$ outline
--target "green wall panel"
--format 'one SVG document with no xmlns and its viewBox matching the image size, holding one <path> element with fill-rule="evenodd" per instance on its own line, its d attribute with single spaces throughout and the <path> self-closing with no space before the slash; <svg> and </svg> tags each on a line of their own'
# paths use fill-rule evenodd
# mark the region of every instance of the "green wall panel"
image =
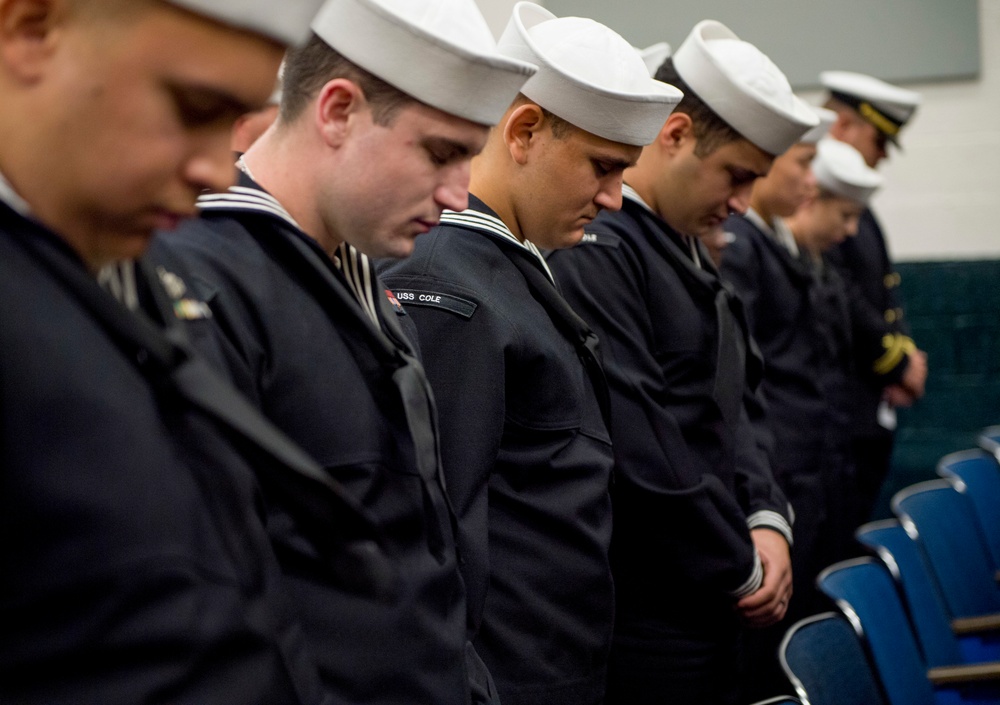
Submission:
<svg viewBox="0 0 1000 705">
<path fill-rule="evenodd" d="M 910 484 L 935 477 L 935 466 L 942 455 L 975 446 L 978 433 L 984 426 L 1000 423 L 1000 260 L 957 262 L 900 262 L 897 267 L 902 277 L 901 287 L 915 342 L 928 353 L 929 373 L 926 396 L 911 409 L 901 410 L 892 472 L 876 511 L 878 517 L 890 516 L 888 501 L 894 492 Z"/>
</svg>

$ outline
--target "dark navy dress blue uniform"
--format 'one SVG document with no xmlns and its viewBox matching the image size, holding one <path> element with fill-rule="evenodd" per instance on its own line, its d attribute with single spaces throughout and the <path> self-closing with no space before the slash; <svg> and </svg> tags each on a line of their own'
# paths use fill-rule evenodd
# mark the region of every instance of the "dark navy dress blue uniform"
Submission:
<svg viewBox="0 0 1000 705">
<path fill-rule="evenodd" d="M 551 253 L 548 260 L 571 305 L 593 326 L 602 342 L 612 402 L 612 437 L 616 448 L 615 533 L 611 554 L 617 592 L 617 615 L 609 678 L 609 703 L 732 702 L 737 699 L 735 676 L 740 628 L 733 607 L 735 599 L 758 589 L 762 576 L 749 531 L 757 527 L 771 527 L 790 538 L 786 501 L 771 476 L 764 453 L 766 434 L 750 420 L 748 378 L 755 374 L 754 356 L 737 299 L 724 287 L 701 248 L 692 251 L 682 237 L 644 206 L 627 186 L 622 211 L 602 214 L 589 226 L 580 246 Z"/>
<path fill-rule="evenodd" d="M 367 258 L 344 244 L 337 263 L 299 229 L 277 201 L 245 177 L 229 193 L 200 198 L 203 217 L 159 239 L 151 253 L 159 262 L 179 261 L 190 271 L 212 311 L 214 324 L 200 344 L 207 350 L 224 350 L 220 360 L 238 385 L 271 420 L 297 441 L 372 514 L 381 531 L 399 578 L 395 594 L 382 600 L 344 592 L 323 574 L 314 548 L 289 516 L 293 508 L 270 496 L 272 536 L 291 594 L 326 683 L 342 703 L 463 705 L 469 697 L 466 669 L 466 610 L 450 511 L 438 459 L 436 413 L 423 371 Z"/>
<path fill-rule="evenodd" d="M 800 603 L 807 611 L 792 610 L 793 615 L 805 616 L 814 610 L 803 602 L 814 592 L 813 582 L 820 569 L 851 554 L 853 518 L 846 503 L 853 492 L 854 475 L 850 437 L 847 383 L 853 369 L 850 325 L 845 288 L 838 274 L 808 254 L 794 254 L 772 234 L 746 216 L 731 216 L 725 226 L 736 238 L 723 253 L 722 274 L 743 300 L 751 331 L 763 354 L 765 362 L 761 391 L 767 405 L 767 423 L 775 438 L 772 465 L 775 477 L 797 513 L 793 553 L 796 587 L 793 603 Z"/>
<path fill-rule="evenodd" d="M 383 278 L 416 322 L 425 364 L 441 409 L 442 449 L 449 490 L 459 518 L 474 644 L 494 676 L 503 705 L 581 705 L 601 702 L 613 617 L 613 589 L 607 554 L 612 530 L 608 487 L 613 465 L 610 444 L 599 400 L 606 388 L 574 336 L 563 327 L 575 318 L 571 311 L 555 312 L 557 306 L 565 307 L 537 250 L 518 242 L 499 218 L 480 200 L 470 196 L 470 210 L 445 214 L 440 225 L 417 240 L 413 256 L 383 268 Z"/>
<path fill-rule="evenodd" d="M 140 310 L 130 311 L 98 285 L 77 255 L 57 236 L 0 203 L 0 533 L 0 702 L 21 704 L 90 703 L 133 705 L 140 703 L 232 704 L 325 703 L 316 667 L 280 586 L 278 565 L 267 538 L 255 471 L 287 477 L 280 484 L 313 499 L 314 507 L 335 517 L 316 543 L 326 571 L 337 577 L 337 561 L 349 562 L 343 529 L 358 519 L 356 539 L 363 539 L 366 525 L 333 486 L 309 477 L 319 469 L 279 433 L 276 447 L 268 437 L 278 433 L 188 347 L 170 301 L 149 267 L 141 267 L 136 280 Z"/>
<path fill-rule="evenodd" d="M 859 219 L 857 235 L 848 239 L 829 253 L 829 259 L 836 267 L 847 285 L 855 350 L 855 373 L 851 379 L 852 418 L 856 461 L 858 469 L 858 522 L 867 521 L 876 501 L 890 466 L 895 428 L 886 428 L 879 420 L 879 408 L 884 387 L 900 382 L 915 346 L 909 335 L 909 328 L 899 291 L 900 277 L 893 267 L 880 224 L 870 209 L 866 209 Z"/>
<path fill-rule="evenodd" d="M 815 587 L 815 578 L 823 568 L 852 553 L 854 473 L 846 395 L 848 378 L 853 369 L 849 316 L 843 283 L 833 270 L 813 261 L 812 255 L 795 253 L 779 238 L 792 236 L 786 229 L 776 233 L 754 213 L 730 216 L 725 228 L 736 237 L 723 252 L 721 273 L 743 300 L 750 328 L 766 362 L 760 390 L 767 406 L 766 420 L 774 438 L 772 465 L 775 477 L 794 509 L 796 518 L 792 554 L 794 590 L 785 619 L 765 630 L 749 634 L 746 642 L 760 648 L 747 649 L 747 678 L 763 691 L 752 694 L 757 699 L 787 691 L 788 687 L 777 660 L 777 648 L 786 629 L 797 620 L 830 607 Z"/>
</svg>

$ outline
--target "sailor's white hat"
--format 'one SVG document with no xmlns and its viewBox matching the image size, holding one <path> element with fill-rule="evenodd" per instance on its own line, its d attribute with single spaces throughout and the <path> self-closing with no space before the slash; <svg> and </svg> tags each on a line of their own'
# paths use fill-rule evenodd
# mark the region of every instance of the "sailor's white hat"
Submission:
<svg viewBox="0 0 1000 705">
<path fill-rule="evenodd" d="M 786 77 L 774 63 L 756 47 L 742 40 L 724 25 L 714 20 L 705 20 L 697 24 L 673 56 L 674 66 L 678 74 L 695 94 L 727 123 L 749 141 L 772 155 L 779 155 L 801 139 L 804 134 L 818 124 L 818 119 L 810 107 L 793 93 Z"/>
<path fill-rule="evenodd" d="M 663 63 L 671 54 L 672 49 L 669 43 L 665 42 L 659 42 L 639 50 L 640 55 L 645 63 L 651 77 L 655 77 L 656 72 Z"/>
<path fill-rule="evenodd" d="M 819 124 L 810 130 L 798 141 L 806 143 L 815 144 L 825 137 L 836 120 L 837 115 L 834 111 L 821 107 L 817 107 L 813 106 L 812 108 L 819 120 Z"/>
<path fill-rule="evenodd" d="M 832 139 L 822 139 L 817 145 L 817 154 L 812 163 L 812 169 L 818 184 L 821 188 L 834 194 L 864 204 L 868 201 L 871 196 L 883 183 L 883 179 L 879 173 L 868 167 L 862 155 L 853 147 L 843 142 Z"/>
<path fill-rule="evenodd" d="M 527 80 L 537 69 L 534 65 L 501 54 L 483 16 L 473 0 L 328 0 L 312 23 L 313 31 L 331 47 L 350 61 L 419 101 L 450 114 L 481 124 L 492 125 L 497 123 Z"/>
<path fill-rule="evenodd" d="M 167 0 L 172 4 L 232 26 L 254 32 L 288 46 L 301 44 L 308 38 L 310 23 L 322 5 L 323 0 L 287 0 L 277 3 L 272 0 Z"/>
<path fill-rule="evenodd" d="M 590 19 L 575 17 L 559 18 L 537 4 L 522 1 L 515 5 L 512 16 L 498 43 L 499 50 L 507 55 L 538 66 L 539 70 L 524 86 L 521 92 L 532 101 L 579 128 L 609 140 L 630 145 L 645 146 L 653 141 L 683 94 L 673 86 L 651 78 L 639 52 L 614 31 Z"/>
</svg>

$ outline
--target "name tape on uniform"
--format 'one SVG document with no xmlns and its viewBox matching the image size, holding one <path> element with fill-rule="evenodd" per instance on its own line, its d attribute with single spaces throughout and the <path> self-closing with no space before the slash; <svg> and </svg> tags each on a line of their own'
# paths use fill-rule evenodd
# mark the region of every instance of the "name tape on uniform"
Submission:
<svg viewBox="0 0 1000 705">
<path fill-rule="evenodd" d="M 472 301 L 448 294 L 423 290 L 395 289 L 394 293 L 397 300 L 403 305 L 414 305 L 440 308 L 457 314 L 467 319 L 472 317 L 478 305 Z"/>
</svg>

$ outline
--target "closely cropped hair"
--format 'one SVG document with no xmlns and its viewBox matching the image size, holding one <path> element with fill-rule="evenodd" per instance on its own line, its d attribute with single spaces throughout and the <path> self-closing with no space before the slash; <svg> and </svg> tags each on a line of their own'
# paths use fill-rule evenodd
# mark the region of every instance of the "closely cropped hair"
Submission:
<svg viewBox="0 0 1000 705">
<path fill-rule="evenodd" d="M 673 85 L 684 93 L 684 97 L 673 111 L 687 114 L 691 119 L 693 132 L 697 142 L 694 154 L 702 159 L 724 145 L 744 138 L 696 95 L 676 71 L 672 58 L 668 58 L 659 68 L 654 76 L 658 80 Z"/>
<path fill-rule="evenodd" d="M 519 93 L 513 102 L 512 106 L 518 106 L 529 103 L 536 105 L 539 107 L 545 119 L 548 123 L 553 135 L 557 139 L 564 139 L 570 135 L 574 130 L 579 129 L 571 123 L 541 106 L 537 103 L 523 94 Z"/>
<path fill-rule="evenodd" d="M 554 137 L 560 140 L 566 138 L 576 130 L 579 129 L 571 123 L 539 105 L 546 119 L 550 124 L 550 128 Z"/>
<path fill-rule="evenodd" d="M 407 105 L 418 101 L 343 57 L 314 33 L 306 45 L 290 50 L 285 59 L 283 77 L 283 91 L 280 109 L 280 119 L 287 123 L 295 120 L 326 83 L 337 78 L 345 78 L 357 84 L 361 89 L 372 111 L 374 121 L 381 126 L 389 125 L 401 109 Z"/>
</svg>

